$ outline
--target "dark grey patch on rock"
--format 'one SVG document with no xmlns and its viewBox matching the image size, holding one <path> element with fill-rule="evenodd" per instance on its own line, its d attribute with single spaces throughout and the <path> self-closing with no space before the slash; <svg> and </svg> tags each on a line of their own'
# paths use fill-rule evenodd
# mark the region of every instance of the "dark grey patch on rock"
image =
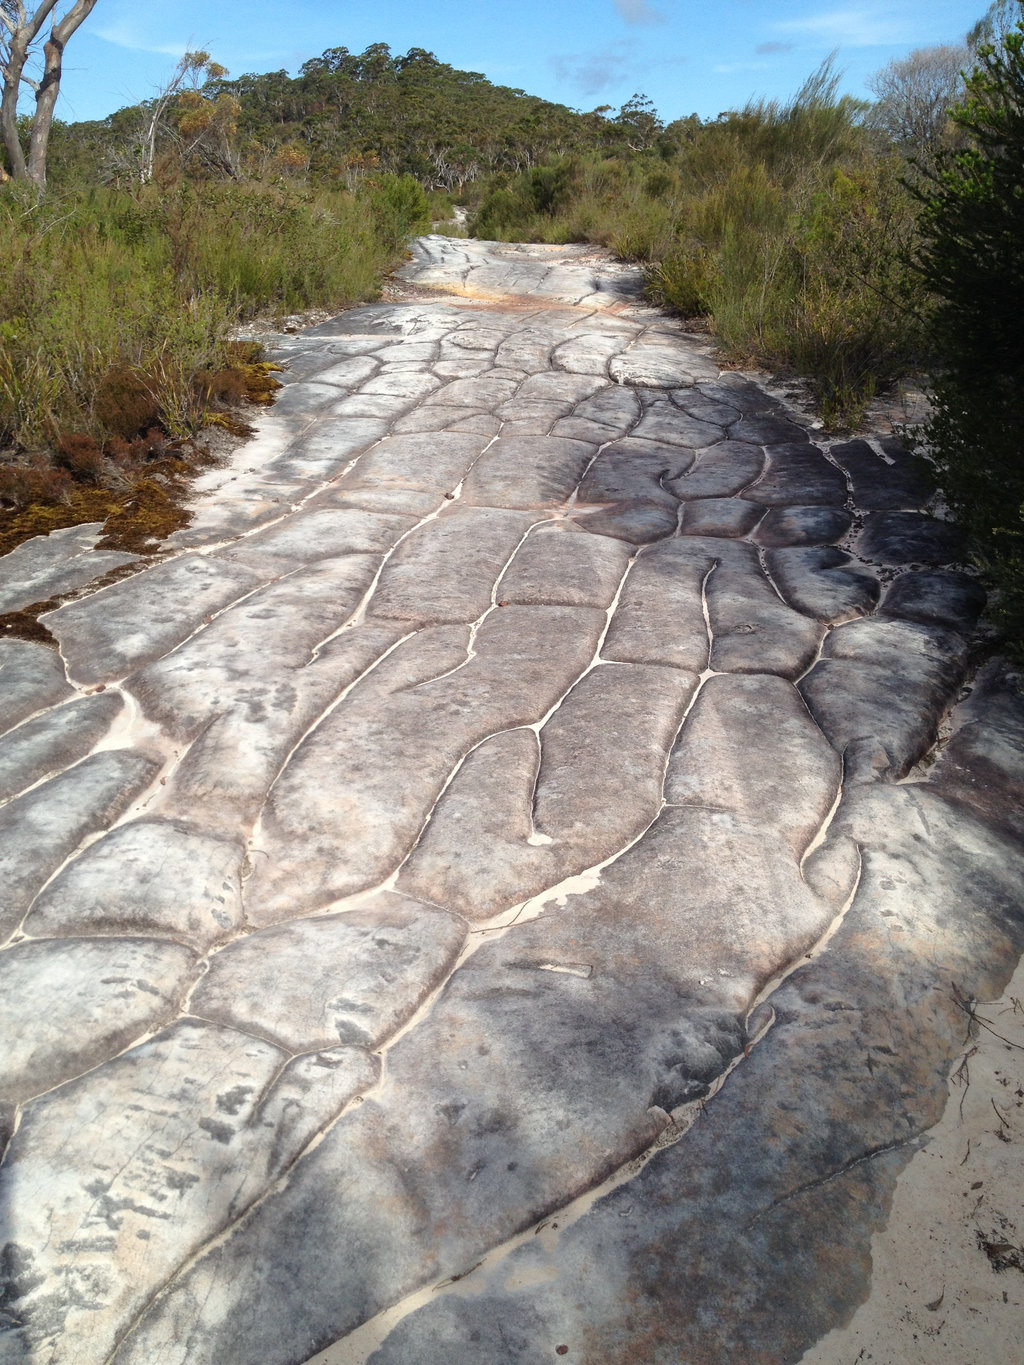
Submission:
<svg viewBox="0 0 1024 1365">
<path fill-rule="evenodd" d="M 895 579 L 886 592 L 878 615 L 913 621 L 926 625 L 937 625 L 960 630 L 968 630 L 973 627 L 985 605 L 987 596 L 984 589 L 977 580 L 957 571 L 938 570 L 927 572 L 907 572 Z"/>
<path fill-rule="evenodd" d="M 808 545 L 829 544 L 841 540 L 852 524 L 852 514 L 842 508 L 830 506 L 791 506 L 770 508 L 758 526 L 753 538 L 758 544 L 768 548 Z"/>
<path fill-rule="evenodd" d="M 935 491 L 919 464 L 894 442 L 885 447 L 891 463 L 881 458 L 867 442 L 858 440 L 831 446 L 830 455 L 846 471 L 852 481 L 854 503 L 864 511 L 885 510 L 920 509 Z"/>
<path fill-rule="evenodd" d="M 939 722 L 953 701 L 967 669 L 968 645 L 963 636 L 939 627 L 901 621 L 874 618 L 843 624 L 828 637 L 820 660 L 799 685 L 814 719 L 846 760 L 846 781 L 892 780 L 904 776 L 934 743 Z"/>
<path fill-rule="evenodd" d="M 736 495 L 758 478 L 764 466 L 764 455 L 760 448 L 752 444 L 731 440 L 719 442 L 703 452 L 691 467 L 675 477 L 666 480 L 666 485 L 677 498 L 685 500 L 707 498 L 720 499 Z"/>
<path fill-rule="evenodd" d="M 866 560 L 883 564 L 897 565 L 912 564 L 941 565 L 953 562 L 963 555 L 964 545 L 962 534 L 953 525 L 916 512 L 881 512 L 870 514 L 856 544 L 857 553 Z"/>
<path fill-rule="evenodd" d="M 742 492 L 741 497 L 757 503 L 772 506 L 792 504 L 807 505 L 834 505 L 842 508 L 847 496 L 846 483 L 840 471 L 828 461 L 818 448 L 806 441 L 802 444 L 771 445 L 767 448 L 768 465 L 761 478 Z"/>
<path fill-rule="evenodd" d="M 790 547 L 768 551 L 766 558 L 770 574 L 784 597 L 799 611 L 824 623 L 835 624 L 869 614 L 877 603 L 881 589 L 878 579 L 868 570 L 854 564 L 849 555 L 830 546 Z"/>
<path fill-rule="evenodd" d="M 809 441 L 808 433 L 799 425 L 782 416 L 767 415 L 763 416 L 746 416 L 731 426 L 728 433 L 731 440 L 749 442 L 764 446 L 788 443 Z"/>
</svg>

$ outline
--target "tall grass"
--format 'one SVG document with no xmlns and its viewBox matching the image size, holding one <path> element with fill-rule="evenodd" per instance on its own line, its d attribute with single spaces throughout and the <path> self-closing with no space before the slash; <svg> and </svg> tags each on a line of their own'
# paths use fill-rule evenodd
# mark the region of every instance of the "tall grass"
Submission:
<svg viewBox="0 0 1024 1365">
<path fill-rule="evenodd" d="M 171 435 L 184 435 L 201 425 L 210 388 L 200 378 L 225 368 L 227 334 L 238 321 L 268 311 L 280 314 L 312 307 L 341 307 L 372 297 L 409 233 L 427 225 L 427 200 L 414 180 L 384 177 L 356 193 L 175 179 L 131 193 L 99 187 L 39 201 L 7 185 L 0 195 L 0 252 L 8 268 L 0 279 L 0 445 L 29 451 L 55 447 L 67 433 L 128 437 L 156 421 Z"/>
<path fill-rule="evenodd" d="M 919 288 L 907 264 L 915 232 L 915 206 L 902 181 L 904 166 L 895 154 L 882 151 L 862 121 L 863 105 L 838 93 L 838 77 L 826 63 L 789 103 L 761 101 L 694 130 L 683 140 L 663 139 L 660 151 L 626 160 L 576 159 L 492 186 L 470 226 L 475 235 L 560 242 L 586 240 L 610 246 L 619 256 L 644 265 L 650 296 L 690 317 L 705 316 L 733 360 L 808 375 L 814 383 L 819 410 L 830 427 L 854 424 L 875 392 L 908 371 L 920 355 Z"/>
</svg>

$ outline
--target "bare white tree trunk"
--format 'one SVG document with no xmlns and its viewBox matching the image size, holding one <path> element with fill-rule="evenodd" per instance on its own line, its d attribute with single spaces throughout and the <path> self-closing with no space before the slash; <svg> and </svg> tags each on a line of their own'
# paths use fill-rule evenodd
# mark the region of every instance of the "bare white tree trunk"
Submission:
<svg viewBox="0 0 1024 1365">
<path fill-rule="evenodd" d="M 34 182 L 41 188 L 45 185 L 47 149 L 61 77 L 63 51 L 68 40 L 94 8 L 98 0 L 76 0 L 62 18 L 55 18 L 43 48 L 44 68 L 41 80 L 35 81 L 24 73 L 31 50 L 48 19 L 54 14 L 58 0 L 43 0 L 30 15 L 22 0 L 0 0 L 0 73 L 4 79 L 0 103 L 0 129 L 14 179 Z M 23 82 L 35 90 L 36 106 L 30 137 L 29 154 L 26 159 L 18 134 L 17 119 L 18 96 Z"/>
</svg>

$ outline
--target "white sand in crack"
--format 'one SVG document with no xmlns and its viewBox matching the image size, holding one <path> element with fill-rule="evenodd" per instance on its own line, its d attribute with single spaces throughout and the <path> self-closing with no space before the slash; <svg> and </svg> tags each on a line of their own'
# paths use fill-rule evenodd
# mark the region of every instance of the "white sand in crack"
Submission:
<svg viewBox="0 0 1024 1365">
<path fill-rule="evenodd" d="M 977 1007 L 977 1014 L 1010 1044 L 979 1026 L 965 1044 L 966 1062 L 951 1077 L 949 1101 L 944 1116 L 898 1181 L 888 1227 L 872 1239 L 873 1277 L 871 1294 L 846 1328 L 832 1331 L 802 1357 L 801 1365 L 1008 1365 L 1024 1361 L 1024 1272 L 1013 1265 L 998 1271 L 992 1263 L 1001 1256 L 1024 1264 L 1024 997 L 1024 961 L 999 1001 Z"/>
</svg>

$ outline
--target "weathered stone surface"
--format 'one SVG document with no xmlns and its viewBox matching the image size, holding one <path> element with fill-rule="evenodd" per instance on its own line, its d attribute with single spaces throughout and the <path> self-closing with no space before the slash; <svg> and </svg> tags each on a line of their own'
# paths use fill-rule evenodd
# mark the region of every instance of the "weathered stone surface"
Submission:
<svg viewBox="0 0 1024 1365">
<path fill-rule="evenodd" d="M 102 695 L 82 698 L 26 722 L 0 740 L 0 801 L 5 801 L 46 778 L 51 777 L 84 757 L 107 732 L 124 703 L 116 692 Z"/>
<path fill-rule="evenodd" d="M 338 402 L 340 395 L 339 388 L 328 382 L 295 382 L 287 386 L 279 396 L 275 404 L 275 416 L 304 415 Z"/>
<path fill-rule="evenodd" d="M 651 346 L 613 355 L 608 362 L 608 373 L 613 381 L 619 384 L 669 389 L 690 382 L 694 376 L 690 358 L 682 348 L 657 347 Z"/>
<path fill-rule="evenodd" d="M 362 1049 L 341 1047 L 289 1061 L 288 1054 L 240 1032 L 186 1020 L 93 1072 L 32 1103 L 10 1145 L 0 1178 L 6 1195 L 0 1216 L 14 1266 L 7 1291 L 8 1341 L 28 1359 L 40 1354 L 55 1362 L 105 1359 L 146 1302 L 203 1243 L 240 1215 L 354 1094 L 374 1083 L 375 1065 Z M 14 1191 L 24 1203 L 23 1213 L 13 1222 L 8 1201 Z"/>
<path fill-rule="evenodd" d="M 723 440 L 725 433 L 724 426 L 696 420 L 667 399 L 647 407 L 642 418 L 631 433 L 638 438 L 647 438 L 698 450 Z"/>
<path fill-rule="evenodd" d="M 847 496 L 847 487 L 842 473 L 813 445 L 806 442 L 767 446 L 768 463 L 761 477 L 741 492 L 744 498 L 763 505 L 776 506 L 791 504 L 844 506 Z M 733 437 L 739 427 L 732 427 L 729 432 Z"/>
<path fill-rule="evenodd" d="M 800 425 L 781 415 L 766 412 L 760 415 L 747 415 L 728 429 L 731 440 L 752 443 L 765 446 L 797 442 L 804 442 L 809 440 L 808 434 Z M 708 386 L 702 386 L 706 394 Z"/>
<path fill-rule="evenodd" d="M 357 464 L 335 486 L 339 497 L 348 498 L 357 490 L 364 492 L 396 490 L 431 493 L 434 497 L 434 507 L 444 493 L 452 490 L 459 484 L 487 443 L 487 439 L 470 433 L 439 433 L 423 433 L 389 437 L 360 458 Z"/>
<path fill-rule="evenodd" d="M 686 499 L 708 498 L 719 499 L 732 496 L 739 493 L 759 477 L 764 466 L 764 453 L 754 445 L 732 441 L 723 441 L 700 453 L 689 469 L 666 481 L 667 486 L 677 498 Z"/>
<path fill-rule="evenodd" d="M 67 682 L 62 659 L 56 651 L 40 644 L 13 639 L 0 639 L 0 732 L 5 731 L 40 711 L 59 702 L 72 695 L 72 689 Z"/>
<path fill-rule="evenodd" d="M 270 787 L 296 744 L 326 711 L 403 636 L 402 623 L 364 623 L 319 643 L 286 682 L 279 677 L 272 686 L 273 709 L 268 709 L 264 696 L 239 692 L 236 702 L 203 726 L 149 806 L 152 814 L 187 818 L 191 827 L 227 840 L 243 840 L 249 835 Z M 148 708 L 158 703 L 147 695 Z"/>
<path fill-rule="evenodd" d="M 759 544 L 768 548 L 791 546 L 828 544 L 842 539 L 852 524 L 852 514 L 843 508 L 820 506 L 771 507 L 758 526 L 753 538 Z"/>
<path fill-rule="evenodd" d="M 595 452 L 595 447 L 587 443 L 543 435 L 499 437 L 479 459 L 466 479 L 463 491 L 463 501 L 468 505 L 529 509 L 559 506 L 572 495 Z"/>
<path fill-rule="evenodd" d="M 192 634 L 211 615 L 260 585 L 259 574 L 239 564 L 214 563 L 200 556 L 185 555 L 161 564 L 88 597 L 62 607 L 40 618 L 58 639 L 72 677 L 80 683 L 90 684 L 123 677 L 132 669 L 161 656 Z"/>
<path fill-rule="evenodd" d="M 673 403 L 695 419 L 725 428 L 729 426 L 740 418 L 741 413 L 738 407 L 710 396 L 698 387 L 688 387 L 672 391 L 669 395 Z"/>
<path fill-rule="evenodd" d="M 761 520 L 763 513 L 761 509 L 753 505 L 734 498 L 708 498 L 686 502 L 683 508 L 680 531 L 684 535 L 722 537 L 730 538 L 747 536 Z"/>
<path fill-rule="evenodd" d="M 383 395 L 403 400 L 420 400 L 437 389 L 442 382 L 439 378 L 416 367 L 408 371 L 383 371 L 362 385 L 360 391 L 360 395 Z"/>
<path fill-rule="evenodd" d="M 697 679 L 673 669 L 611 664 L 592 669 L 569 693 L 539 733 L 519 728 L 493 737 L 471 753 L 443 795 L 397 884 L 413 894 L 457 908 L 470 920 L 485 920 L 610 857 L 642 832 L 660 810 L 666 758 Z"/>
<path fill-rule="evenodd" d="M 607 380 L 592 376 L 555 371 L 529 375 L 518 390 L 515 400 L 528 402 L 539 401 L 556 403 L 561 410 L 559 415 L 566 415 L 587 402 L 602 391 L 611 392 Z M 622 411 L 616 404 L 612 410 Z"/>
<path fill-rule="evenodd" d="M 34 537 L 0 559 L 0 613 L 15 611 L 83 586 L 101 577 L 111 570 L 138 559 L 137 555 L 115 551 L 97 551 L 93 548 L 102 533 L 102 523 L 89 523 L 54 531 L 48 535 Z"/>
<path fill-rule="evenodd" d="M 409 536 L 386 563 L 369 607 L 370 616 L 424 623 L 471 622 L 487 610 L 502 571 L 537 518 L 526 513 L 498 508 L 457 506 L 450 509 Z"/>
<path fill-rule="evenodd" d="M 641 416 L 641 406 L 634 392 L 628 389 L 613 385 L 601 389 L 577 404 L 574 410 L 575 417 L 611 426 L 621 435 L 630 429 Z"/>
<path fill-rule="evenodd" d="M 754 548 L 734 541 L 703 541 L 714 559 L 705 590 L 712 637 L 710 666 L 718 671 L 775 673 L 794 679 L 802 674 L 816 657 L 824 632 L 822 627 L 781 602 L 762 571 Z"/>
<path fill-rule="evenodd" d="M 262 818 L 259 843 L 267 856 L 258 858 L 246 894 L 247 913 L 254 923 L 269 924 L 310 911 L 381 882 L 410 852 L 445 781 L 471 747 L 495 732 L 538 721 L 561 698 L 593 656 L 606 614 L 585 608 L 539 607 L 499 607 L 485 619 L 469 649 L 469 633 L 459 626 L 423 632 L 400 648 L 300 745 L 273 788 Z"/>
<path fill-rule="evenodd" d="M 191 740 L 204 727 L 226 713 L 260 726 L 271 735 L 297 706 L 296 690 L 306 681 L 302 673 L 320 648 L 350 617 L 371 584 L 381 559 L 367 555 L 343 555 L 284 576 L 221 613 L 212 623 L 172 653 L 134 674 L 129 685 L 147 713 L 178 739 Z"/>
<path fill-rule="evenodd" d="M 541 761 L 533 803 L 533 822 L 538 835 L 582 849 L 592 865 L 624 845 L 654 817 L 661 802 L 666 758 L 696 686 L 696 678 L 674 669 L 606 663 L 583 676 L 541 730 Z"/>
<path fill-rule="evenodd" d="M 859 789 L 845 824 L 880 852 L 868 861 L 854 907 L 821 958 L 802 967 L 771 998 L 775 1024 L 737 1069 L 689 1133 L 552 1238 L 532 1237 L 488 1274 L 476 1274 L 454 1295 L 436 1294 L 397 1327 L 371 1358 L 375 1365 L 472 1359 L 495 1365 L 544 1359 L 566 1344 L 569 1357 L 625 1365 L 639 1357 L 664 1365 L 684 1360 L 730 1365 L 794 1362 L 832 1324 L 847 1318 L 867 1290 L 871 1235 L 885 1220 L 895 1178 L 947 1101 L 947 1071 L 963 1048 L 964 1017 L 948 984 L 953 979 L 965 996 L 990 998 L 1002 989 L 1022 944 L 1013 877 L 1020 877 L 1020 851 L 912 789 Z M 961 915 L 978 877 L 991 912 Z M 922 827 L 936 831 L 935 844 L 921 845 Z M 729 1151 L 727 1179 L 723 1177 L 722 1146 Z"/>
<path fill-rule="evenodd" d="M 312 427 L 302 430 L 267 468 L 267 473 L 279 487 L 284 484 L 307 493 L 314 491 L 315 486 L 344 472 L 349 463 L 386 434 L 388 427 L 386 422 L 372 416 L 360 418 L 351 415 L 323 418 Z M 239 525 L 238 530 L 247 529 Z"/>
<path fill-rule="evenodd" d="M 0 1091 L 0 1361 L 52 1365 L 295 1365 L 416 1290 L 423 1298 L 377 1355 L 407 1363 L 523 1360 L 790 1365 L 865 1292 L 869 1242 L 907 1148 L 941 1106 L 949 1058 L 967 1023 L 948 983 L 970 995 L 1001 984 L 1023 939 L 1024 707 L 1011 669 L 969 676 L 981 592 L 969 576 L 935 568 L 873 576 L 841 555 L 856 514 L 889 557 L 935 534 L 911 460 L 891 441 L 826 443 L 751 377 L 718 370 L 707 343 L 639 302 L 640 273 L 591 248 L 436 239 L 416 243 L 408 277 L 449 295 L 354 310 L 307 334 L 270 339 L 291 367 L 282 403 L 257 415 L 255 436 L 197 479 L 193 521 L 151 568 L 55 614 L 74 686 L 56 650 L 0 640 L 0 758 L 18 795 L 0 809 L 0 887 L 9 1081 Z M 84 531 L 54 561 L 89 560 Z M 370 1354 L 353 1340 L 335 1347 L 338 1358 Z M 123 682 L 83 697 L 95 676 Z"/>
<path fill-rule="evenodd" d="M 595 534 L 627 541 L 636 546 L 650 545 L 672 535 L 677 528 L 678 509 L 666 500 L 652 501 L 639 499 L 612 503 L 596 510 L 591 506 L 585 506 L 573 513 L 573 520 L 583 529 Z"/>
<path fill-rule="evenodd" d="M 963 554 L 963 539 L 956 527 L 917 512 L 882 512 L 870 514 L 857 540 L 856 551 L 862 558 L 876 563 L 900 565 L 909 564 L 942 565 L 957 560 Z"/>
<path fill-rule="evenodd" d="M 964 637 L 937 627 L 908 622 L 875 620 L 852 622 L 832 632 L 825 644 L 821 658 L 800 685 L 812 715 L 845 760 L 847 781 L 903 777 L 931 746 L 940 718 L 952 703 L 966 670 L 967 648 Z"/>
<path fill-rule="evenodd" d="M 232 934 L 241 924 L 240 878 L 242 850 L 237 846 L 164 821 L 138 820 L 120 826 L 91 846 L 54 880 L 35 904 L 26 922 L 26 931 L 34 936 L 151 934 L 160 937 L 174 937 L 203 948 Z"/>
<path fill-rule="evenodd" d="M 924 507 L 934 491 L 924 474 L 922 466 L 894 443 L 889 443 L 884 459 L 866 441 L 852 441 L 830 447 L 830 455 L 848 474 L 852 482 L 854 501 L 859 508 L 866 511 L 919 509 Z"/>
<path fill-rule="evenodd" d="M 475 409 L 483 408 L 492 411 L 507 403 L 515 396 L 521 380 L 490 371 L 477 377 L 453 380 L 444 385 L 425 401 L 427 405 L 437 405 Z"/>
<path fill-rule="evenodd" d="M 929 786 L 957 802 L 965 803 L 991 824 L 1024 836 L 1024 694 L 1019 673 L 997 659 L 984 667 L 973 682 L 970 694 L 956 710 L 957 727 L 928 776 Z"/>
<path fill-rule="evenodd" d="M 594 374 L 603 376 L 607 374 L 609 359 L 620 351 L 623 343 L 621 335 L 604 335 L 589 331 L 584 335 L 572 338 L 558 346 L 553 353 L 551 362 L 554 368 L 574 373 Z"/>
<path fill-rule="evenodd" d="M 668 664 L 698 675 L 709 664 L 710 638 L 704 614 L 703 586 L 715 560 L 705 541 L 683 540 L 665 542 L 642 553 L 634 563 L 625 582 L 616 612 L 611 622 L 602 652 L 605 659 L 629 662 Z"/>
<path fill-rule="evenodd" d="M 98 833 L 116 818 L 157 773 L 159 765 L 144 753 L 120 749 L 97 753 L 0 809 L 0 938 L 6 939 L 17 927 L 40 889 L 88 835 Z"/>
<path fill-rule="evenodd" d="M 630 560 L 631 547 L 606 537 L 574 532 L 571 522 L 536 528 L 523 541 L 501 578 L 498 587 L 499 600 L 509 604 L 576 605 L 606 609 L 610 606 Z"/>
<path fill-rule="evenodd" d="M 855 565 L 850 556 L 830 546 L 784 548 L 768 551 L 766 559 L 772 579 L 786 600 L 803 613 L 825 623 L 836 624 L 869 614 L 877 604 L 881 590 L 878 579 L 869 570 Z"/>
<path fill-rule="evenodd" d="M 369 512 L 347 507 L 325 506 L 306 509 L 299 515 L 286 518 L 277 525 L 247 537 L 226 555 L 233 561 L 243 560 L 258 569 L 268 564 L 271 572 L 286 573 L 298 567 L 341 555 L 372 554 L 382 555 L 393 546 L 394 542 L 415 524 L 413 517 Z"/>
<path fill-rule="evenodd" d="M 382 893 L 347 913 L 319 917 L 257 932 L 230 945 L 212 958 L 208 972 L 191 996 L 192 1014 L 248 1032 L 297 1054 L 349 1044 L 376 1048 L 396 1031 L 448 973 L 465 941 L 465 925 L 442 910 L 392 893 Z"/>
<path fill-rule="evenodd" d="M 813 721 L 797 689 L 785 680 L 769 676 L 716 676 L 707 680 L 686 720 L 668 765 L 665 782 L 665 799 L 669 804 L 728 811 L 749 821 L 769 824 L 800 858 L 820 828 L 838 795 L 842 775 L 840 758 Z"/>
<path fill-rule="evenodd" d="M 0 957 L 4 988 L 0 996 L 0 1036 L 3 1052 L 0 1099 L 19 1104 L 107 1061 L 141 1036 L 169 1023 L 177 1014 L 182 999 L 196 972 L 196 955 L 182 945 L 130 938 L 99 940 L 69 938 L 22 942 L 9 947 Z"/>
<path fill-rule="evenodd" d="M 688 468 L 693 458 L 693 453 L 656 442 L 626 437 L 602 450 L 590 466 L 579 488 L 579 503 L 584 504 L 642 500 L 649 503 L 661 503 L 675 511 L 676 499 L 666 488 L 666 482 L 675 478 Z"/>
<path fill-rule="evenodd" d="M 880 615 L 931 625 L 938 625 L 955 629 L 973 626 L 985 605 L 986 593 L 978 580 L 956 571 L 938 570 L 902 573 L 888 588 L 880 608 Z"/>
<path fill-rule="evenodd" d="M 196 1361 L 244 1360 L 258 1339 L 286 1359 L 287 1345 L 277 1324 L 292 1318 L 294 1298 L 305 1299 L 312 1346 L 324 1344 L 418 1285 L 464 1271 L 482 1251 L 541 1218 L 645 1148 L 663 1123 L 648 1107 L 698 1095 L 743 1047 L 744 1032 L 733 1011 L 778 956 L 820 932 L 822 915 L 791 865 L 721 814 L 668 810 L 646 839 L 659 843 L 635 880 L 634 850 L 607 871 L 598 890 L 563 910 L 512 931 L 469 958 L 450 983 L 426 1025 L 404 1039 L 390 1054 L 387 1080 L 374 1099 L 334 1127 L 281 1194 L 270 1197 L 236 1234 L 197 1263 L 142 1327 L 121 1363 L 166 1351 L 171 1361 L 186 1359 L 172 1344 L 183 1320 L 197 1324 L 186 1346 Z M 712 889 L 710 920 L 707 894 L 678 872 L 678 847 L 696 834 L 696 855 L 717 853 L 699 866 L 721 868 Z M 391 1087 L 404 1098 L 401 1128 L 389 1121 Z M 326 1185 L 350 1191 L 349 1197 L 329 1206 L 316 1193 Z M 310 1294 L 313 1275 L 332 1284 L 330 1296 Z M 370 1213 L 386 1201 L 392 1212 L 386 1223 Z M 719 975 L 711 964 L 725 961 L 732 976 Z M 270 1247 L 278 1274 L 268 1275 Z M 700 980 L 707 953 L 710 979 Z M 649 907 L 640 924 L 637 904 Z"/>
</svg>

